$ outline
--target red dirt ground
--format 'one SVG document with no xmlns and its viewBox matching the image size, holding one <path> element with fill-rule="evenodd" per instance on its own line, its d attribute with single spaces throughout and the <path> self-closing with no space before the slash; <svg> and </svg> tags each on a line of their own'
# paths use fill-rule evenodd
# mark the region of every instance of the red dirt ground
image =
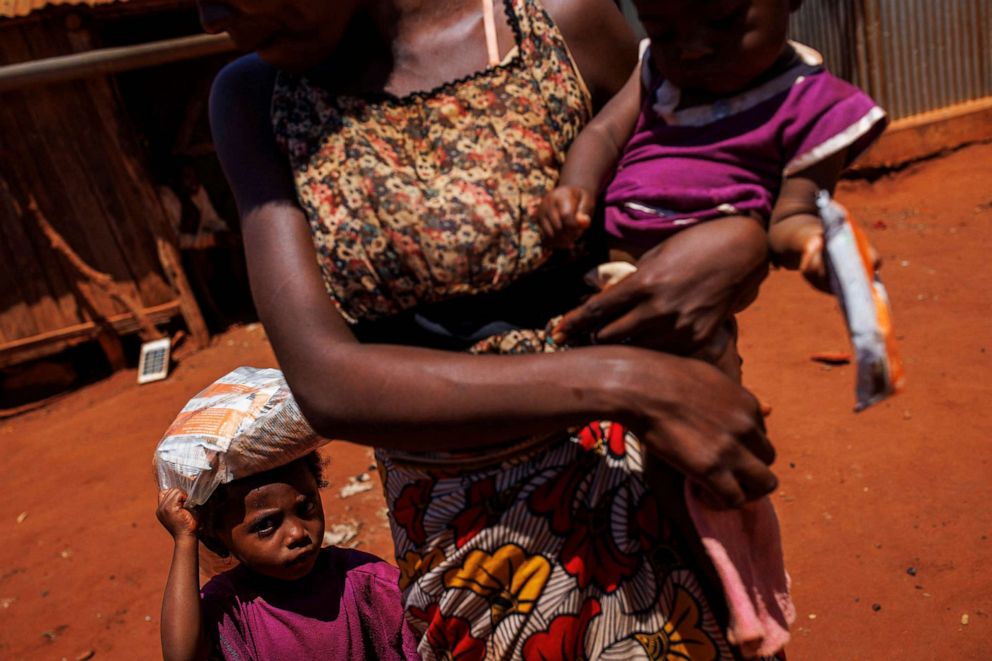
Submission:
<svg viewBox="0 0 992 661">
<path fill-rule="evenodd" d="M 780 490 L 773 496 L 779 510 L 799 613 L 789 659 L 979 660 L 992 658 L 992 569 L 988 565 L 992 540 L 990 413 L 992 342 L 992 268 L 992 145 L 977 145 L 874 183 L 846 182 L 839 196 L 856 212 L 883 256 L 908 375 L 908 392 L 861 414 L 853 414 L 853 368 L 811 362 L 814 352 L 848 350 L 840 316 L 831 300 L 809 291 L 794 273 L 773 273 L 756 305 L 742 316 L 742 346 L 747 384 L 774 407 L 768 426 L 779 451 Z M 73 393 L 44 408 L 0 423 L 0 659 L 130 659 L 158 657 L 159 605 L 171 548 L 154 516 L 155 492 L 150 459 L 159 436 L 185 401 L 207 382 L 239 364 L 276 365 L 261 328 L 255 325 L 229 330 L 204 351 L 185 356 L 166 382 L 137 387 L 131 370 Z M 365 471 L 371 462 L 370 450 L 338 442 L 329 448 L 331 486 L 324 492 L 329 523 L 359 522 L 359 547 L 389 557 L 388 529 L 378 488 L 342 501 L 338 494 L 348 477 Z"/>
</svg>

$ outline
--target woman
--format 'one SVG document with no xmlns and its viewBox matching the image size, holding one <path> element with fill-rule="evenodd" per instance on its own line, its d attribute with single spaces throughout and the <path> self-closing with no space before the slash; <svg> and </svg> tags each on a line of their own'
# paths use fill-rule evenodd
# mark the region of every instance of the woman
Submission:
<svg viewBox="0 0 992 661">
<path fill-rule="evenodd" d="M 677 473 L 647 489 L 641 467 L 642 446 L 700 484 L 718 501 L 732 507 L 773 490 L 772 454 L 754 398 L 707 364 L 645 348 L 687 352 L 700 344 L 740 300 L 753 295 L 765 271 L 765 237 L 752 223 L 729 228 L 722 245 L 671 244 L 642 258 L 636 275 L 569 312 L 551 333 L 540 329 L 556 314 L 578 305 L 581 257 L 547 255 L 540 244 L 535 212 L 542 195 L 554 185 L 569 143 L 593 112 L 619 89 L 636 63 L 635 41 L 610 0 L 509 0 L 493 3 L 482 0 L 225 0 L 222 5 L 201 1 L 201 17 L 208 32 L 228 31 L 241 47 L 258 52 L 229 66 L 216 81 L 210 106 L 216 146 L 239 205 L 254 300 L 280 363 L 305 413 L 319 433 L 376 447 L 385 483 L 408 620 L 422 633 L 420 652 L 427 658 L 556 658 L 680 655 L 684 658 L 733 658 L 719 623 L 724 615 L 719 599 L 709 598 L 697 540 L 684 532 Z M 564 340 L 598 345 L 555 352 Z"/>
</svg>

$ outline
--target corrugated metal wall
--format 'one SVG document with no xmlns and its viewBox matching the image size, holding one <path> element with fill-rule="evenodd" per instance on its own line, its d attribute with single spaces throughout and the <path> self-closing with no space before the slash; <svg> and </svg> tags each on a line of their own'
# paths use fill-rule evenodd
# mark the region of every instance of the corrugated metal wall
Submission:
<svg viewBox="0 0 992 661">
<path fill-rule="evenodd" d="M 833 73 L 861 87 L 866 89 L 866 46 L 862 0 L 807 0 L 799 11 L 793 14 L 789 37 L 813 47 L 822 53 L 828 66 Z"/>
<path fill-rule="evenodd" d="M 814 47 L 824 54 L 827 66 L 836 74 L 864 88 L 896 119 L 992 95 L 992 0 L 806 0 L 792 20 L 792 38 Z"/>
</svg>

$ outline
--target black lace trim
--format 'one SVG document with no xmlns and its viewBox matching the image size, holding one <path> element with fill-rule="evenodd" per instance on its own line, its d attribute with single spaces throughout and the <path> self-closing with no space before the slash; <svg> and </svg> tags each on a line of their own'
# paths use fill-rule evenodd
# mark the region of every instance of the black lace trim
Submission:
<svg viewBox="0 0 992 661">
<path fill-rule="evenodd" d="M 453 80 L 447 81 L 427 90 L 417 91 L 400 96 L 393 95 L 387 92 L 372 92 L 368 93 L 332 95 L 329 91 L 319 86 L 311 84 L 305 75 L 299 77 L 300 81 L 313 88 L 325 93 L 330 97 L 342 99 L 357 99 L 372 103 L 401 107 L 415 104 L 449 91 L 456 87 L 499 71 L 511 70 L 519 66 L 523 60 L 523 35 L 519 18 L 513 6 L 513 0 L 503 0 L 504 11 L 515 38 L 517 52 L 509 61 L 487 67 Z M 523 0 L 524 6 L 531 0 Z"/>
<path fill-rule="evenodd" d="M 511 70 L 516 67 L 522 62 L 523 52 L 523 36 L 518 16 L 513 7 L 513 0 L 503 0 L 504 10 L 515 38 L 517 52 L 512 59 L 506 62 L 486 67 L 456 79 L 444 82 L 428 90 L 416 91 L 400 96 L 393 95 L 386 92 L 355 95 L 352 97 L 400 107 L 423 101 L 449 91 L 465 83 L 470 82 L 498 71 Z M 524 6 L 528 0 L 524 0 Z"/>
</svg>

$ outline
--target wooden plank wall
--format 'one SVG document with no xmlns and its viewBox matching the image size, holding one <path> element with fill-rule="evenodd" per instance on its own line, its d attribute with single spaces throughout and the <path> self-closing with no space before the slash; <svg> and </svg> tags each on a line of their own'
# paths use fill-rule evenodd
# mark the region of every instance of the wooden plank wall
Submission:
<svg viewBox="0 0 992 661">
<path fill-rule="evenodd" d="M 78 297 L 79 277 L 50 247 L 23 205 L 33 195 L 46 218 L 91 267 L 109 274 L 146 308 L 174 302 L 176 297 L 162 271 L 151 227 L 165 225 L 156 195 L 141 162 L 139 145 L 122 113 L 114 88 L 105 78 L 93 79 L 0 94 L 0 176 L 6 180 L 8 192 L 0 185 L 0 345 L 73 327 L 92 318 Z M 0 21 L 0 65 L 76 52 L 88 48 L 86 34 L 68 32 L 59 17 L 50 20 Z M 116 302 L 95 289 L 102 316 L 117 316 L 126 311 Z"/>
</svg>

